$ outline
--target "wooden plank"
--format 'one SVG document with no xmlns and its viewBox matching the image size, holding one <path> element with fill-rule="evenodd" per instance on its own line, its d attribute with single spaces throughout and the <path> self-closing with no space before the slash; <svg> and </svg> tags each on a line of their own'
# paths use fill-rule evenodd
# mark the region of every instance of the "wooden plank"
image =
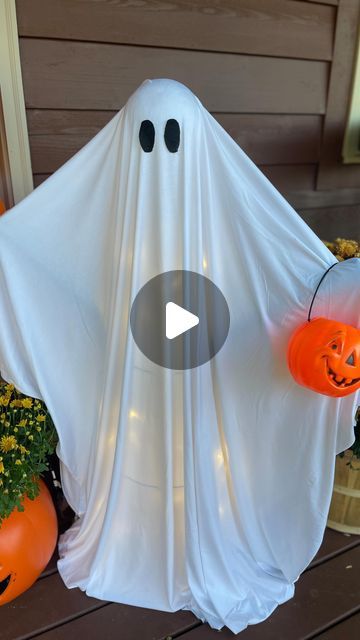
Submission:
<svg viewBox="0 0 360 640">
<path fill-rule="evenodd" d="M 26 113 L 27 119 L 28 131 L 30 136 L 81 136 L 89 139 L 93 136 L 110 121 L 112 117 L 116 115 L 117 111 L 105 110 L 67 110 L 27 109 Z"/>
<path fill-rule="evenodd" d="M 327 4 L 328 5 L 338 6 L 339 2 L 339 0 L 305 0 L 305 1 L 313 3 Z"/>
<path fill-rule="evenodd" d="M 320 142 L 323 117 L 315 115 L 257 114 L 215 114 L 214 116 L 245 152 L 257 164 L 305 164 L 318 162 L 320 151 Z"/>
<path fill-rule="evenodd" d="M 41 184 L 48 178 L 53 174 L 35 174 L 33 175 L 34 181 L 34 188 L 38 187 Z"/>
<path fill-rule="evenodd" d="M 331 627 L 342 619 L 360 610 L 360 545 L 301 575 L 295 586 L 295 596 L 291 599 L 277 608 L 266 621 L 250 626 L 241 632 L 241 640 L 277 640 L 281 639 L 304 640 L 311 638 Z M 182 636 L 182 640 L 212 640 L 219 637 L 217 631 L 204 624 Z M 221 638 L 225 640 L 234 638 L 233 632 L 223 627 Z M 342 640 L 350 640 L 351 637 L 343 636 Z"/>
<path fill-rule="evenodd" d="M 212 114 L 256 164 L 295 164 L 316 163 L 319 157 L 322 116 L 311 115 L 221 114 Z M 33 173 L 49 173 L 55 171 L 90 140 L 117 112 L 111 111 L 81 111 L 35 110 L 29 109 L 27 115 Z"/>
<path fill-rule="evenodd" d="M 318 236 L 327 241 L 332 241 L 337 237 L 353 238 L 360 241 L 360 203 L 356 205 L 341 207 L 326 207 L 318 209 L 300 209 L 299 214 Z"/>
<path fill-rule="evenodd" d="M 324 633 L 317 636 L 317 640 L 358 640 L 359 636 L 360 624 L 360 612 L 343 621 L 331 628 L 325 631 Z"/>
<path fill-rule="evenodd" d="M 107 2 L 103 0 L 57 0 L 50 3 L 46 0 L 16 0 L 19 35 L 23 36 L 131 44 L 200 50 L 241 53 L 309 59 L 330 60 L 332 56 L 332 47 L 336 13 L 334 7 L 317 4 L 308 6 L 299 1 L 283 0 L 226 0 L 226 2 L 215 0 L 200 3 L 193 0 L 177 0 L 171 4 L 149 0 L 133 4 L 127 1 Z"/>
<path fill-rule="evenodd" d="M 343 165 L 341 156 L 342 146 L 345 133 L 346 121 L 350 98 L 354 60 L 358 38 L 358 32 L 360 16 L 360 5 L 359 0 L 341 0 L 339 5 L 334 48 L 334 57 L 331 70 L 327 110 L 324 125 L 324 130 L 317 184 L 317 189 L 329 189 L 358 187 L 360 183 L 360 165 Z"/>
<path fill-rule="evenodd" d="M 306 570 L 308 570 L 327 560 L 356 546 L 360 545 L 360 535 L 345 534 L 326 527 L 324 534 L 323 541 L 319 550 Z"/>
<path fill-rule="evenodd" d="M 37 581 L 31 588 L 10 602 L 1 607 L 1 640 L 14 640 L 20 638 L 26 638 L 55 626 L 61 621 L 63 622 L 101 607 L 105 606 L 106 602 L 86 595 L 83 591 L 77 588 L 70 589 L 66 588 L 58 573 Z"/>
<path fill-rule="evenodd" d="M 34 108 L 118 110 L 123 106 L 132 92 L 147 78 L 172 78 L 189 86 L 210 111 L 234 113 L 285 113 L 320 114 L 325 112 L 327 81 L 329 63 L 324 62 L 232 54 L 209 53 L 160 48 L 102 44 L 27 38 L 20 38 L 20 52 L 26 107 Z"/>
<path fill-rule="evenodd" d="M 188 631 L 201 625 L 201 621 L 190 612 L 182 611 L 171 613 L 119 604 L 111 604 L 47 632 L 31 637 L 43 640 L 77 640 L 83 637 L 90 640 L 121 638 L 121 640 L 163 640 Z"/>
<path fill-rule="evenodd" d="M 352 189 L 317 190 L 293 190 L 290 195 L 292 200 L 293 205 L 300 209 L 307 209 L 329 207 L 346 207 L 346 206 L 360 203 L 360 188 L 356 189 Z"/>
<path fill-rule="evenodd" d="M 314 189 L 317 165 L 307 165 L 259 165 L 259 168 L 275 187 L 282 193 L 287 193 L 290 195 L 292 191 L 310 190 Z"/>
</svg>

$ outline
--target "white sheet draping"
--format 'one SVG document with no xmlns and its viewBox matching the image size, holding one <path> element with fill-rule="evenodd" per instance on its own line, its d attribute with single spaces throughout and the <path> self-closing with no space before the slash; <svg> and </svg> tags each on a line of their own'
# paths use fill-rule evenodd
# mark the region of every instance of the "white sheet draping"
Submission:
<svg viewBox="0 0 360 640">
<path fill-rule="evenodd" d="M 216 629 L 226 625 L 235 633 L 268 617 L 278 605 L 294 596 L 294 583 L 316 553 L 323 537 L 331 495 L 336 454 L 352 444 L 357 394 L 339 400 L 320 395 L 296 384 L 286 366 L 286 347 L 293 330 L 304 321 L 318 280 L 335 258 L 277 190 L 186 87 L 172 80 L 146 80 L 110 122 L 77 154 L 0 220 L 0 366 L 2 376 L 24 393 L 45 400 L 58 431 L 63 493 L 79 517 L 60 538 L 58 568 L 64 583 L 97 598 L 168 611 L 187 609 Z M 150 361 L 138 348 L 129 329 L 130 307 L 139 289 L 156 274 L 177 269 L 192 270 L 209 278 L 221 289 L 230 309 L 230 331 L 222 349 L 208 363 L 183 371 L 167 369 Z M 359 292 L 360 260 L 354 259 L 337 265 L 325 278 L 314 303 L 313 316 L 323 315 L 360 326 Z M 166 120 L 175 118 L 181 127 L 179 152 L 171 154 L 163 141 Z M 146 119 L 156 128 L 153 152 L 144 153 L 139 142 L 139 126 Z"/>
</svg>

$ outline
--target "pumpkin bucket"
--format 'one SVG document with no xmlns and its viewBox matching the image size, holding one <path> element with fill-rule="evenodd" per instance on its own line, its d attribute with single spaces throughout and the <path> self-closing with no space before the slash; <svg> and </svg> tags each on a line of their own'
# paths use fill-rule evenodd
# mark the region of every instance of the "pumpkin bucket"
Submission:
<svg viewBox="0 0 360 640">
<path fill-rule="evenodd" d="M 55 549 L 57 540 L 58 530 L 56 511 L 49 491 L 43 480 L 39 478 L 40 494 L 32 501 L 26 496 L 23 501 L 24 511 L 20 512 L 16 509 L 6 518 L 2 522 L 0 529 L 0 606 L 12 600 L 30 587 L 36 580 L 48 563 Z"/>
<path fill-rule="evenodd" d="M 334 488 L 327 522 L 327 526 L 341 532 L 360 535 L 360 460 L 353 462 L 353 466 L 359 469 L 352 469 L 346 464 L 352 456 L 352 450 L 346 450 L 343 457 L 337 456 L 336 458 Z"/>
<path fill-rule="evenodd" d="M 311 319 L 311 312 L 315 297 L 321 283 L 327 273 L 338 263 L 334 263 L 326 270 L 317 286 L 309 309 L 307 321 L 295 330 L 289 341 L 287 352 L 287 362 L 289 370 L 297 383 L 318 393 L 334 397 L 343 397 L 353 393 L 360 388 L 360 329 L 339 321 L 322 317 Z"/>
</svg>

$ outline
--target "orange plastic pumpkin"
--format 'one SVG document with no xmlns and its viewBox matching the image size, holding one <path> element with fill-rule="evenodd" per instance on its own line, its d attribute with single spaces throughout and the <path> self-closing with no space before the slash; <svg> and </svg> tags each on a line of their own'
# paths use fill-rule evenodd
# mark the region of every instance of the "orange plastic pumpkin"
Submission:
<svg viewBox="0 0 360 640">
<path fill-rule="evenodd" d="M 4 202 L 0 199 L 0 216 L 5 213 L 6 210 Z"/>
<path fill-rule="evenodd" d="M 360 388 L 360 330 L 350 325 L 322 317 L 318 317 L 302 324 L 294 333 L 288 345 L 287 358 L 288 366 L 295 380 L 300 384 L 322 394 L 335 397 L 347 396 Z"/>
<path fill-rule="evenodd" d="M 9 517 L 3 520 L 0 529 L 0 605 L 7 603 L 29 588 L 36 580 L 48 563 L 54 551 L 57 542 L 58 528 L 56 511 L 49 491 L 43 480 L 39 478 L 40 488 L 40 494 L 32 501 L 26 496 L 23 501 L 24 511 L 20 513 L 16 508 Z"/>
</svg>

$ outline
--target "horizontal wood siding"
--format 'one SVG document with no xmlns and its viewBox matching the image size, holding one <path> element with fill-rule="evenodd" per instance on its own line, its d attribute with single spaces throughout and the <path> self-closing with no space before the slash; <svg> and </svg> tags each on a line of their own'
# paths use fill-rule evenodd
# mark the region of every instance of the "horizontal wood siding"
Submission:
<svg viewBox="0 0 360 640">
<path fill-rule="evenodd" d="M 330 241 L 338 237 L 343 237 L 343 230 L 346 230 L 346 236 L 360 241 L 360 204 L 356 205 L 334 206 L 309 209 L 299 209 L 300 215 L 315 232 L 324 239 Z M 339 226 L 339 219 L 340 217 L 343 225 Z"/>
<path fill-rule="evenodd" d="M 20 41 L 20 52 L 22 63 L 24 87 L 27 107 L 37 108 L 86 109 L 120 109 L 134 90 L 147 78 L 172 78 L 184 83 L 196 93 L 208 110 L 225 112 L 288 113 L 318 114 L 325 113 L 326 91 L 330 63 L 317 61 L 192 51 L 151 47 L 147 48 L 104 44 L 25 38 Z"/>
<path fill-rule="evenodd" d="M 333 62 L 333 50 L 339 0 L 202 0 L 144 1 L 108 0 L 16 0 L 23 79 L 35 186 L 55 171 L 94 136 L 124 104 L 130 95 L 145 78 L 171 77 L 187 85 L 275 186 L 300 211 L 310 210 L 309 219 L 315 221 L 313 209 L 323 205 L 321 194 L 316 188 L 329 80 Z M 360 202 L 360 189 L 346 189 L 351 202 L 339 200 L 340 206 Z"/>
<path fill-rule="evenodd" d="M 174 0 L 168 3 L 157 0 L 144 0 L 140 2 L 92 0 L 73 1 L 63 0 L 17 0 L 19 35 L 26 36 L 154 46 L 195 50 L 227 52 L 324 60 L 331 60 L 333 33 L 336 11 L 335 7 L 290 0 L 209 0 L 204 1 L 186 0 Z"/>
</svg>

